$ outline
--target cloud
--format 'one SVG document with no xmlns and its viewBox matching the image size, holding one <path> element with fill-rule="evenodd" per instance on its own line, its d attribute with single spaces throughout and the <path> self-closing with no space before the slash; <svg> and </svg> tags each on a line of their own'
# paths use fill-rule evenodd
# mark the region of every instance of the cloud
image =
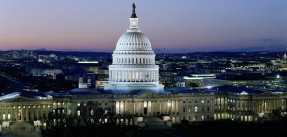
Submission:
<svg viewBox="0 0 287 137">
<path fill-rule="evenodd" d="M 34 49 L 37 51 L 49 51 L 45 48 L 40 48 L 38 49 Z"/>
<path fill-rule="evenodd" d="M 263 38 L 261 39 L 259 40 L 261 41 L 268 42 L 275 41 L 273 39 L 269 39 Z"/>
<path fill-rule="evenodd" d="M 60 49 L 56 48 L 56 50 L 61 51 L 74 51 L 74 49 Z"/>
<path fill-rule="evenodd" d="M 264 51 L 272 51 L 270 52 L 279 51 L 287 51 L 287 45 L 270 45 L 268 46 L 262 46 L 252 47 L 246 48 L 236 49 L 228 50 L 226 51 L 235 52 L 244 52 L 249 51 L 249 52 Z"/>
</svg>

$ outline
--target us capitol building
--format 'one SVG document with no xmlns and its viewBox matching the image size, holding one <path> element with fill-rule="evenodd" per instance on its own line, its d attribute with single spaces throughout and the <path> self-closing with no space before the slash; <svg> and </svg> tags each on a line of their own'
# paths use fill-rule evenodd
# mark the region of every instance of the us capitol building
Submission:
<svg viewBox="0 0 287 137">
<path fill-rule="evenodd" d="M 89 89 L 84 87 L 74 89 L 65 93 L 34 93 L 32 94 L 17 92 L 0 96 L 0 120 L 3 126 L 9 122 L 24 121 L 31 121 L 39 125 L 44 125 L 49 113 L 61 114 L 79 116 L 82 114 L 80 107 L 85 105 L 89 102 L 93 102 L 100 108 L 106 111 L 111 111 L 116 114 L 131 114 L 135 117 L 129 120 L 136 124 L 148 122 L 149 119 L 161 121 L 166 124 L 172 124 L 181 123 L 182 119 L 190 122 L 223 119 L 235 119 L 243 121 L 257 121 L 263 118 L 268 119 L 274 110 L 281 110 L 282 113 L 286 112 L 286 103 L 287 95 L 280 92 L 267 91 L 228 86 L 222 86 L 209 88 L 195 89 L 186 88 L 183 83 L 175 88 L 165 90 L 163 85 L 159 83 L 159 66 L 155 64 L 155 54 L 151 47 L 151 43 L 147 37 L 141 31 L 138 26 L 139 21 L 135 11 L 135 6 L 133 3 L 133 11 L 130 20 L 130 26 L 124 34 L 119 39 L 113 54 L 113 63 L 109 67 L 109 82 L 105 85 L 104 90 Z"/>
</svg>

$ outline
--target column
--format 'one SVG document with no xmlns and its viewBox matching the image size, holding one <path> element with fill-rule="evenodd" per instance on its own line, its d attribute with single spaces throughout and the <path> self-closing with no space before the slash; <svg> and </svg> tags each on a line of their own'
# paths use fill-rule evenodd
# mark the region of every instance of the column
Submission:
<svg viewBox="0 0 287 137">
<path fill-rule="evenodd" d="M 141 103 L 140 107 L 141 105 L 141 113 L 144 114 L 144 102 L 143 101 L 139 102 Z"/>
<path fill-rule="evenodd" d="M 156 79 L 156 73 L 155 72 L 157 71 L 153 71 L 153 76 L 154 76 L 153 80 L 155 83 Z"/>
<path fill-rule="evenodd" d="M 13 111 L 15 111 L 12 105 L 11 108 L 11 121 L 14 121 L 14 116 L 15 118 L 14 114 L 15 112 Z M 2 108 L 0 108 L 0 111 L 2 111 Z M 1 113 L 0 112 L 0 114 L 1 114 Z M 0 117 L 0 119 L 1 119 L 1 118 Z"/>
<path fill-rule="evenodd" d="M 161 109 L 162 105 L 161 103 L 163 102 L 159 101 L 159 111 L 160 115 L 161 113 L 162 107 Z"/>
<path fill-rule="evenodd" d="M 134 71 L 134 82 L 136 82 L 136 74 L 137 76 L 136 72 L 138 71 Z"/>
<path fill-rule="evenodd" d="M 153 109 L 154 105 L 154 101 L 150 101 L 151 103 L 150 102 L 151 107 L 150 105 L 150 112 L 151 110 L 150 114 L 153 115 L 154 113 L 154 107 Z"/>
<path fill-rule="evenodd" d="M 143 82 L 145 82 L 146 76 L 146 71 L 143 71 L 142 74 L 143 78 L 142 76 L 143 79 Z"/>
<path fill-rule="evenodd" d="M 158 71 L 156 69 L 156 77 L 155 81 L 158 82 Z"/>
<path fill-rule="evenodd" d="M 136 107 L 136 106 L 135 102 L 131 103 L 133 104 L 132 108 L 133 106 L 133 115 L 135 115 Z"/>
<path fill-rule="evenodd" d="M 26 117 L 26 110 L 25 112 L 26 108 L 25 106 L 22 106 L 22 115 L 21 120 L 24 121 Z"/>
<path fill-rule="evenodd" d="M 115 81 L 118 82 L 118 77 L 119 73 L 117 69 L 116 72 Z"/>
<path fill-rule="evenodd" d="M 137 71 L 138 75 L 138 80 L 136 81 L 141 82 L 141 71 Z"/>
<path fill-rule="evenodd" d="M 41 120 L 43 120 L 44 115 L 43 113 L 43 109 L 44 109 L 42 104 L 40 110 L 41 114 L 40 112 L 41 116 Z M 66 111 L 65 108 L 64 106 L 64 111 Z"/>
<path fill-rule="evenodd" d="M 38 121 L 39 119 L 39 109 L 37 105 L 36 112 L 36 117 Z"/>
<path fill-rule="evenodd" d="M 20 106 L 21 114 L 21 120 L 22 122 L 24 118 L 23 113 L 24 113 L 23 110 L 23 106 Z"/>
<path fill-rule="evenodd" d="M 178 113 L 179 112 L 178 107 L 179 107 L 178 104 L 178 100 L 176 100 L 176 106 L 175 104 L 176 109 L 176 113 Z"/>
<path fill-rule="evenodd" d="M 110 81 L 113 81 L 113 71 L 111 69 L 110 74 Z"/>
<path fill-rule="evenodd" d="M 171 113 L 174 113 L 174 102 L 175 101 L 171 100 Z"/>
<path fill-rule="evenodd" d="M 121 71 L 122 75 L 121 81 L 124 82 L 125 78 L 125 72 L 123 70 Z"/>
<path fill-rule="evenodd" d="M 31 120 L 29 118 L 29 109 L 27 105 L 26 108 L 26 121 L 27 121 Z"/>
<path fill-rule="evenodd" d="M 168 110 L 169 109 L 168 106 L 168 100 L 166 100 L 165 103 L 165 109 L 167 110 L 165 110 L 167 114 L 169 113 Z"/>
<path fill-rule="evenodd" d="M 149 69 L 148 74 L 148 80 L 150 83 L 151 79 L 151 73 Z"/>
<path fill-rule="evenodd" d="M 124 81 L 127 82 L 127 71 L 125 69 L 124 74 Z"/>
</svg>

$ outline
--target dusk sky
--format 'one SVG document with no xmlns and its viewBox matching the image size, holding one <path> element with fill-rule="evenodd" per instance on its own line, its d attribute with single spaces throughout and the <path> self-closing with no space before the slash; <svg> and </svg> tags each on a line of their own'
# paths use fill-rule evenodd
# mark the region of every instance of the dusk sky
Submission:
<svg viewBox="0 0 287 137">
<path fill-rule="evenodd" d="M 170 52 L 221 51 L 262 50 L 274 50 L 278 49 L 287 50 L 287 0 L 0 0 L 0 50 L 21 49 L 39 49 L 44 48 L 50 50 L 59 50 L 94 51 L 110 51 L 114 50 L 118 38 L 125 32 L 129 25 L 129 18 L 132 12 L 132 1 L 137 5 L 136 12 L 139 19 L 139 26 L 143 33 L 150 39 L 153 49 Z"/>
</svg>

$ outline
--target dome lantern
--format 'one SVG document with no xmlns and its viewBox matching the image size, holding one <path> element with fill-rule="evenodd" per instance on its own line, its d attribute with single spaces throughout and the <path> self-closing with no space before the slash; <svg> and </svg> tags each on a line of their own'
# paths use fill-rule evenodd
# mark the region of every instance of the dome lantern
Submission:
<svg viewBox="0 0 287 137">
<path fill-rule="evenodd" d="M 136 7 L 134 3 L 133 2 L 132 8 L 133 6 L 132 16 L 131 14 L 130 21 L 130 28 L 138 28 L 138 20 L 135 10 Z"/>
</svg>

